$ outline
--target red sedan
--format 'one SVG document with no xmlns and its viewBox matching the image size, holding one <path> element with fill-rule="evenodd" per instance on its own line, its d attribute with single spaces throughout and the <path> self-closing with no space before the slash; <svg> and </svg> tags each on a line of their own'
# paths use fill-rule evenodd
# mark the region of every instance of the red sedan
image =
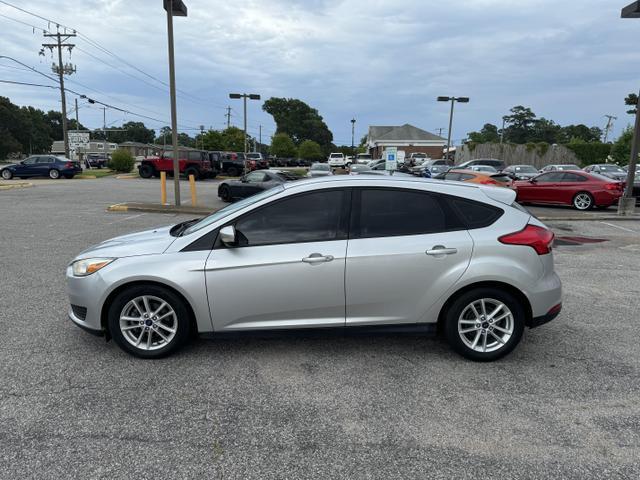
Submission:
<svg viewBox="0 0 640 480">
<path fill-rule="evenodd" d="M 623 193 L 623 183 L 595 174 L 591 174 L 580 171 L 554 171 L 539 175 L 527 181 L 514 181 L 513 186 L 517 193 L 517 201 L 524 203 L 532 203 L 570 205 L 579 210 L 587 210 L 593 207 L 606 208 L 616 203 Z"/>
</svg>

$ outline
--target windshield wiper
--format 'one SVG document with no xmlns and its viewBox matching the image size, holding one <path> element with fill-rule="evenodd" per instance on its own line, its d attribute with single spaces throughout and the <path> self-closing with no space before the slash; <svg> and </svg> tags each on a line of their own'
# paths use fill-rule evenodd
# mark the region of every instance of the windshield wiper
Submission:
<svg viewBox="0 0 640 480">
<path fill-rule="evenodd" d="M 194 224 L 201 220 L 201 218 L 197 218 L 190 220 L 177 224 L 173 227 L 172 228 L 170 232 L 172 236 L 178 237 L 182 235 L 186 229 L 187 229 Z"/>
</svg>

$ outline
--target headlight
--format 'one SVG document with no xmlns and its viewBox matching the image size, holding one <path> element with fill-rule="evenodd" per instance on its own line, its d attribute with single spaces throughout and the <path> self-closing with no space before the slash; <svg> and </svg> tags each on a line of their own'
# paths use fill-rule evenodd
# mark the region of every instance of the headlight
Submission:
<svg viewBox="0 0 640 480">
<path fill-rule="evenodd" d="M 115 260 L 115 258 L 91 258 L 76 261 L 72 263 L 72 267 L 73 275 L 79 277 L 87 276 L 101 269 Z"/>
</svg>

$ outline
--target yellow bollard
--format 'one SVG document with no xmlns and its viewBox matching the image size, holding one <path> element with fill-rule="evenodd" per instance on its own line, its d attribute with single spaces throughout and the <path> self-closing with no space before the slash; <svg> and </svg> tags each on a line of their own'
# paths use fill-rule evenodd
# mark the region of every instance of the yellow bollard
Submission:
<svg viewBox="0 0 640 480">
<path fill-rule="evenodd" d="M 166 174 L 165 170 L 160 172 L 161 190 L 161 204 L 166 206 L 167 202 L 166 181 Z"/>
<path fill-rule="evenodd" d="M 197 203 L 197 199 L 195 182 L 195 178 L 193 174 L 190 174 L 189 177 L 190 188 L 191 194 L 191 202 L 194 207 Z"/>
</svg>

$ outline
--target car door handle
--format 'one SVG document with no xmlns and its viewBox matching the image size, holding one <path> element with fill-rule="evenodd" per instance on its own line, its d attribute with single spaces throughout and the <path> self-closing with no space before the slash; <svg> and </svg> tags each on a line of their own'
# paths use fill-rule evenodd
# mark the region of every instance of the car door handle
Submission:
<svg viewBox="0 0 640 480">
<path fill-rule="evenodd" d="M 436 245 L 431 249 L 424 252 L 428 255 L 433 256 L 450 255 L 458 253 L 456 248 L 448 248 L 444 246 L 440 245 Z"/>
<path fill-rule="evenodd" d="M 323 255 L 319 253 L 314 253 L 304 258 L 303 257 L 302 262 L 313 264 L 329 262 L 334 260 L 334 257 L 331 255 Z"/>
</svg>

